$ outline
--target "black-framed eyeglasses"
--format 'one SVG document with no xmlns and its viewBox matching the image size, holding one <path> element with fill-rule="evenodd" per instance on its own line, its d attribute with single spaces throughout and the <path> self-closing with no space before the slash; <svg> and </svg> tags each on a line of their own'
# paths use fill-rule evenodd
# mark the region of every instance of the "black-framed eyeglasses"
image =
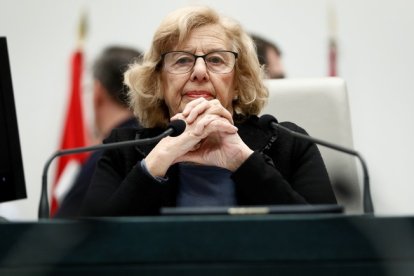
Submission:
<svg viewBox="0 0 414 276">
<path fill-rule="evenodd" d="M 233 69 L 235 65 L 238 53 L 231 51 L 223 50 L 210 52 L 204 55 L 195 55 L 195 54 L 183 51 L 173 51 L 165 53 L 161 55 L 164 65 L 164 69 L 170 73 L 175 74 L 181 74 L 188 73 L 194 66 L 198 58 L 202 58 L 204 61 L 208 70 L 212 72 L 221 74 L 230 73 Z"/>
</svg>

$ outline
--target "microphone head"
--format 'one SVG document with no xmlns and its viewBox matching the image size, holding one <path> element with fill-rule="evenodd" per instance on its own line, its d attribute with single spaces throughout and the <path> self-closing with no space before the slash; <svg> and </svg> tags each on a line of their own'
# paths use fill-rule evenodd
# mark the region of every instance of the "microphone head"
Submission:
<svg viewBox="0 0 414 276">
<path fill-rule="evenodd" d="M 272 128 L 271 125 L 271 123 L 275 123 L 278 124 L 278 123 L 277 119 L 273 116 L 269 114 L 265 114 L 260 117 L 258 122 L 259 126 L 263 129 L 267 129 Z"/>
<path fill-rule="evenodd" d="M 169 123 L 168 128 L 170 128 L 174 131 L 170 134 L 171 137 L 175 137 L 181 135 L 184 131 L 186 127 L 186 122 L 183 120 L 181 120 L 177 119 L 179 120 L 174 120 Z"/>
</svg>

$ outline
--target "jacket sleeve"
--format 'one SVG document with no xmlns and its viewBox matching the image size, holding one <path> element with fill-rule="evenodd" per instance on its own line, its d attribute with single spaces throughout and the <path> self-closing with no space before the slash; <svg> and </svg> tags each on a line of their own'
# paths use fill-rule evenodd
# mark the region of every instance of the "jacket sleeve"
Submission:
<svg viewBox="0 0 414 276">
<path fill-rule="evenodd" d="M 291 137 L 287 134 L 279 133 L 276 143 L 265 153 L 255 151 L 232 176 L 236 184 L 236 193 L 239 205 L 284 204 L 334 204 L 336 201 L 325 166 L 320 153 L 316 145 L 306 141 Z M 304 130 L 289 122 L 286 126 L 296 131 L 307 134 Z"/>
<path fill-rule="evenodd" d="M 83 203 L 81 216 L 118 216 L 141 215 L 151 215 L 159 213 L 159 209 L 162 204 L 163 194 L 167 193 L 168 185 L 159 182 L 147 174 L 141 166 L 140 162 L 143 158 L 138 153 L 134 152 L 134 148 L 106 150 L 101 159 L 98 161 L 92 181 Z M 114 133 L 105 142 L 119 141 Z"/>
</svg>

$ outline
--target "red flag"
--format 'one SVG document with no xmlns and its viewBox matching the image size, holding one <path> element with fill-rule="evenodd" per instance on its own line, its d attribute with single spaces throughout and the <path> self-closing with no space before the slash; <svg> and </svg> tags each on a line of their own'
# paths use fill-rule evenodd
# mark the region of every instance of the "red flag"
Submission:
<svg viewBox="0 0 414 276">
<path fill-rule="evenodd" d="M 67 111 L 60 148 L 60 150 L 77 147 L 81 147 L 86 146 L 86 138 L 84 126 L 84 121 L 82 109 L 81 85 L 83 65 L 83 53 L 78 49 L 72 56 L 71 73 L 71 85 L 69 99 L 69 105 Z M 65 194 L 69 188 L 68 184 L 73 182 L 73 177 L 76 176 L 77 171 L 88 155 L 89 154 L 84 153 L 82 154 L 66 155 L 58 159 L 57 170 L 55 181 L 52 187 L 51 210 L 51 216 L 53 216 L 58 209 L 60 196 Z M 68 176 L 72 176 L 72 180 L 68 179 Z"/>
<path fill-rule="evenodd" d="M 336 42 L 334 39 L 330 39 L 329 44 L 329 76 L 337 76 L 337 47 Z"/>
</svg>

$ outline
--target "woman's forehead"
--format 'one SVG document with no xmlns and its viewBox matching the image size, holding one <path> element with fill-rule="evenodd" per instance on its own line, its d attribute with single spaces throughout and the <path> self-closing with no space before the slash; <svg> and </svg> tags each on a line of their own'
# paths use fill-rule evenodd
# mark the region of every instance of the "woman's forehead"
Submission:
<svg viewBox="0 0 414 276">
<path fill-rule="evenodd" d="M 230 41 L 225 33 L 224 28 L 218 25 L 206 25 L 193 29 L 187 36 L 182 43 L 178 44 L 173 50 L 184 50 L 188 51 L 195 50 L 228 50 L 231 45 Z"/>
</svg>

